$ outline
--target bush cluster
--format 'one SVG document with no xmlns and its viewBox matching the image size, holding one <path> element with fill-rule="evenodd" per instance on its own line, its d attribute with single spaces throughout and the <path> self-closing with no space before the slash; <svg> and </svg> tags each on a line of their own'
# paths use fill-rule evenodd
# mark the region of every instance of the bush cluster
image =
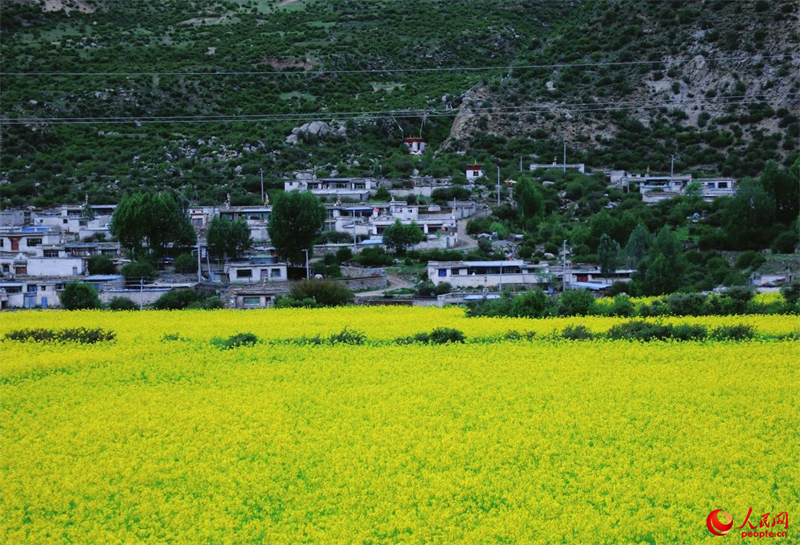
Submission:
<svg viewBox="0 0 800 545">
<path fill-rule="evenodd" d="M 30 341 L 35 342 L 74 342 L 86 344 L 94 344 L 100 342 L 109 342 L 115 340 L 116 336 L 113 331 L 104 330 L 100 328 L 84 328 L 82 327 L 59 330 L 41 329 L 26 329 L 16 330 L 8 333 L 3 337 L 8 340 L 24 342 Z"/>
<path fill-rule="evenodd" d="M 459 330 L 448 328 L 436 328 L 429 333 L 419 333 L 413 336 L 396 339 L 396 344 L 412 344 L 416 343 L 433 344 L 464 343 L 466 339 L 464 333 Z"/>
<path fill-rule="evenodd" d="M 345 327 L 342 331 L 330 335 L 325 337 L 318 335 L 311 337 L 303 337 L 287 341 L 295 344 L 306 345 L 338 344 L 355 345 L 362 345 L 366 343 L 367 339 L 366 335 L 362 332 Z"/>
<path fill-rule="evenodd" d="M 259 340 L 255 334 L 251 333 L 239 333 L 231 336 L 226 339 L 218 338 L 213 338 L 211 343 L 221 350 L 232 349 L 244 346 L 254 346 Z M 169 340 L 174 340 L 170 338 Z"/>
<path fill-rule="evenodd" d="M 467 305 L 467 316 L 538 318 L 552 316 L 577 316 L 596 315 L 625 317 L 690 316 L 761 314 L 800 313 L 800 287 L 793 284 L 781 289 L 785 300 L 772 303 L 759 303 L 754 300 L 755 292 L 751 287 L 733 287 L 717 294 L 687 293 L 675 293 L 637 307 L 628 295 L 623 293 L 616 295 L 610 303 L 598 302 L 590 292 L 577 290 L 567 292 L 557 297 L 550 297 L 539 289 L 529 290 L 516 295 L 507 292 L 499 299 L 478 301 Z"/>
<path fill-rule="evenodd" d="M 342 306 L 352 302 L 354 298 L 353 292 L 341 283 L 324 280 L 307 280 L 293 285 L 288 295 L 277 297 L 274 305 L 278 308 L 290 308 L 303 307 L 312 308 Z"/>
<path fill-rule="evenodd" d="M 607 338 L 614 340 L 635 340 L 647 342 L 661 340 L 673 340 L 686 341 L 701 340 L 709 338 L 716 340 L 729 340 L 738 341 L 750 339 L 755 336 L 755 330 L 751 325 L 740 324 L 729 326 L 720 326 L 709 332 L 706 326 L 686 324 L 675 325 L 652 323 L 641 321 L 629 321 L 612 327 L 606 334 Z"/>
<path fill-rule="evenodd" d="M 224 303 L 216 296 L 210 296 L 205 293 L 193 290 L 173 290 L 164 294 L 153 304 L 153 308 L 160 310 L 206 309 L 208 310 L 222 308 Z"/>
</svg>

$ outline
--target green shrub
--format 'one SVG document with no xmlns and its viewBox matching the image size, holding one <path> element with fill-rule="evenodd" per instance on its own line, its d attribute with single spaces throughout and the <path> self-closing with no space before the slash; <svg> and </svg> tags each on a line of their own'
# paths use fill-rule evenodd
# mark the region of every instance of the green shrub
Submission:
<svg viewBox="0 0 800 545">
<path fill-rule="evenodd" d="M 747 269 L 749 268 L 754 270 L 761 266 L 766 260 L 764 256 L 752 250 L 744 251 L 737 257 L 735 265 L 738 269 Z"/>
<path fill-rule="evenodd" d="M 102 307 L 98 294 L 94 287 L 87 283 L 75 282 L 70 282 L 65 287 L 60 296 L 61 305 L 67 310 L 98 309 Z"/>
<path fill-rule="evenodd" d="M 183 289 L 179 290 L 171 290 L 160 297 L 152 306 L 158 310 L 181 310 L 186 309 L 191 305 L 196 304 L 191 308 L 205 308 L 204 305 L 206 298 L 203 294 L 190 289 Z"/>
<path fill-rule="evenodd" d="M 131 300 L 125 297 L 117 296 L 113 297 L 109 303 L 109 309 L 116 311 L 123 311 L 138 310 L 139 307 Z"/>
<path fill-rule="evenodd" d="M 754 299 L 755 291 L 752 287 L 736 286 L 737 287 L 732 287 L 724 291 L 723 294 L 731 300 L 730 307 L 731 312 L 727 314 L 746 314 L 748 310 L 748 304 Z"/>
<path fill-rule="evenodd" d="M 579 325 L 570 326 L 566 327 L 562 332 L 562 338 L 570 340 L 590 340 L 594 338 L 594 336 L 590 330 L 583 325 L 577 324 Z"/>
<path fill-rule="evenodd" d="M 394 263 L 394 258 L 385 252 L 382 248 L 374 247 L 369 247 L 363 249 L 355 258 L 355 260 L 365 266 L 373 267 L 390 266 Z"/>
<path fill-rule="evenodd" d="M 584 316 L 590 314 L 594 309 L 596 303 L 593 295 L 589 291 L 583 290 L 571 290 L 562 294 L 558 302 L 558 314 L 564 316 Z"/>
<path fill-rule="evenodd" d="M 147 282 L 152 282 L 158 274 L 154 266 L 149 261 L 137 261 L 126 264 L 122 267 L 121 272 L 129 282 L 138 282 L 142 281 Z"/>
<path fill-rule="evenodd" d="M 671 338 L 673 329 L 669 326 L 660 324 L 653 324 L 642 321 L 630 321 L 613 326 L 607 333 L 608 338 L 614 340 L 638 340 L 642 341 L 665 340 Z"/>
<path fill-rule="evenodd" d="M 417 286 L 416 291 L 416 295 L 423 297 L 429 297 L 434 295 L 436 289 L 436 285 L 432 282 L 428 280 L 422 282 Z"/>
<path fill-rule="evenodd" d="M 293 284 L 288 297 L 297 301 L 302 301 L 310 299 L 314 300 L 314 306 L 323 307 L 331 307 L 345 305 L 353 301 L 354 297 L 353 293 L 344 285 L 340 283 L 323 280 L 307 280 Z"/>
<path fill-rule="evenodd" d="M 669 313 L 675 316 L 701 316 L 707 314 L 707 297 L 699 293 L 676 293 L 669 295 L 666 299 L 666 303 L 669 309 Z"/>
<path fill-rule="evenodd" d="M 111 258 L 105 255 L 93 255 L 88 258 L 87 262 L 89 274 L 96 275 L 105 275 L 116 274 L 116 267 Z"/>
<path fill-rule="evenodd" d="M 672 326 L 672 338 L 678 340 L 684 341 L 699 340 L 705 339 L 708 335 L 707 328 L 701 325 L 682 324 L 678 325 Z"/>
<path fill-rule="evenodd" d="M 738 341 L 752 339 L 755 335 L 755 330 L 753 326 L 744 324 L 736 324 L 738 325 L 726 326 L 720 326 L 714 329 L 710 337 L 715 340 L 729 340 Z"/>
<path fill-rule="evenodd" d="M 514 330 L 510 330 L 504 334 L 503 339 L 507 341 L 532 341 L 535 337 L 536 333 L 531 331 L 522 333 L 518 331 Z"/>
<path fill-rule="evenodd" d="M 793 282 L 782 286 L 780 291 L 785 301 L 785 308 L 787 313 L 796 313 L 800 312 L 800 281 L 795 281 Z"/>
<path fill-rule="evenodd" d="M 649 305 L 642 305 L 639 309 L 638 314 L 642 317 L 649 317 L 664 316 L 669 314 L 669 308 L 664 301 L 660 300 L 655 300 Z"/>
<path fill-rule="evenodd" d="M 226 339 L 215 338 L 211 341 L 218 349 L 232 349 L 244 346 L 254 346 L 258 341 L 258 337 L 252 333 L 241 333 L 230 336 Z"/>
<path fill-rule="evenodd" d="M 452 291 L 452 284 L 444 282 L 435 286 L 433 293 L 435 295 L 441 295 L 449 293 Z"/>
<path fill-rule="evenodd" d="M 634 315 L 635 311 L 635 307 L 630 297 L 625 294 L 620 294 L 615 296 L 611 305 L 608 309 L 608 314 L 612 316 L 629 317 Z"/>
<path fill-rule="evenodd" d="M 328 339 L 330 343 L 335 344 L 362 345 L 366 342 L 366 335 L 360 331 L 351 330 L 346 326 L 341 332 L 331 335 Z"/>
<path fill-rule="evenodd" d="M 16 341 L 51 342 L 76 342 L 86 344 L 94 344 L 100 342 L 111 342 L 117 337 L 113 331 L 104 330 L 100 328 L 85 328 L 81 327 L 61 330 L 35 329 L 25 329 L 13 331 L 5 335 L 5 339 Z"/>
<path fill-rule="evenodd" d="M 507 314 L 509 316 L 515 317 L 538 318 L 552 314 L 553 301 L 540 289 L 536 288 L 525 292 L 515 297 L 511 300 L 510 307 Z"/>
<path fill-rule="evenodd" d="M 795 231 L 787 231 L 778 235 L 773 241 L 771 247 L 771 252 L 778 254 L 790 254 L 794 252 L 799 240 L 798 233 Z"/>
<path fill-rule="evenodd" d="M 336 252 L 336 259 L 340 264 L 351 260 L 353 256 L 352 250 L 348 247 L 341 247 Z"/>
<path fill-rule="evenodd" d="M 175 258 L 173 265 L 176 273 L 185 274 L 196 274 L 198 269 L 197 258 L 191 254 L 187 253 L 184 253 Z"/>
<path fill-rule="evenodd" d="M 466 338 L 464 334 L 459 330 L 448 328 L 436 328 L 430 333 L 419 333 L 410 337 L 405 337 L 394 340 L 398 344 L 411 344 L 415 343 L 436 344 L 459 343 L 464 343 Z"/>
<path fill-rule="evenodd" d="M 450 328 L 436 328 L 429 334 L 429 343 L 434 344 L 461 343 L 465 343 L 465 336 L 462 331 Z"/>
</svg>

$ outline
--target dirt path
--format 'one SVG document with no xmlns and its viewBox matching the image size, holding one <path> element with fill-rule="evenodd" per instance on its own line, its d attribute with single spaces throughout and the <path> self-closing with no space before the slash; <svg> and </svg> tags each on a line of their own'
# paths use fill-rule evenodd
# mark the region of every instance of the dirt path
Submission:
<svg viewBox="0 0 800 545">
<path fill-rule="evenodd" d="M 387 277 L 388 285 L 383 289 L 357 293 L 355 295 L 357 298 L 382 296 L 385 291 L 404 288 L 412 288 L 414 287 L 413 283 L 407 281 L 396 275 L 390 274 Z"/>
<path fill-rule="evenodd" d="M 457 227 L 458 237 L 460 244 L 456 249 L 458 250 L 475 248 L 478 246 L 477 241 L 468 235 L 466 231 L 466 227 L 469 220 L 485 216 L 491 213 L 491 210 L 481 210 L 469 218 L 457 221 Z"/>
</svg>

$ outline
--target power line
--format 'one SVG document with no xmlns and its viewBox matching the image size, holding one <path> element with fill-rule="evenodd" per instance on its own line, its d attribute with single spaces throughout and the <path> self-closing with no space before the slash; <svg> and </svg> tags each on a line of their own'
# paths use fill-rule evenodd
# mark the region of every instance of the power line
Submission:
<svg viewBox="0 0 800 545">
<path fill-rule="evenodd" d="M 283 121 L 307 121 L 309 118 L 290 119 L 276 119 L 268 117 L 242 119 L 238 118 L 167 120 L 150 120 L 140 121 L 135 119 L 123 120 L 97 121 L 91 120 L 54 122 L 38 119 L 31 119 L 7 121 L 0 121 L 0 125 L 8 125 L 49 124 L 53 126 L 60 125 L 85 125 L 168 124 L 215 123 L 229 123 L 258 122 L 265 123 Z M 552 112 L 551 108 L 541 108 L 519 111 L 503 111 L 469 112 L 427 113 L 427 117 L 436 118 L 455 117 L 461 115 L 472 117 L 489 114 L 497 116 L 525 115 Z M 596 108 L 575 108 L 564 111 L 570 113 L 584 113 L 660 109 L 664 106 L 652 105 L 654 106 L 631 106 Z M 347 116 L 331 118 L 337 121 L 361 121 L 379 119 L 385 119 L 386 116 L 373 116 Z M 398 118 L 418 118 L 420 113 L 405 115 L 394 115 Z M 735 104 L 763 104 L 763 101 L 743 101 Z M 724 105 L 718 105 L 706 111 L 720 111 Z"/>
<path fill-rule="evenodd" d="M 392 68 L 341 70 L 311 70 L 299 72 L 287 71 L 224 71 L 202 72 L 183 71 L 165 72 L 21 72 L 0 72 L 0 77 L 133 77 L 176 76 L 186 77 L 199 76 L 318 76 L 344 74 L 416 73 L 421 72 L 465 72 L 523 70 L 534 69 L 571 68 L 584 68 L 598 66 L 629 66 L 680 63 L 691 61 L 695 58 L 683 58 L 684 59 L 603 62 L 566 63 L 484 66 L 413 68 Z M 778 54 L 780 55 L 762 56 L 752 55 L 736 57 L 718 57 L 702 58 L 707 62 L 718 62 L 758 60 L 793 59 L 797 56 L 793 54 Z"/>
<path fill-rule="evenodd" d="M 15 125 L 37 123 L 42 123 L 70 125 L 74 124 L 177 123 L 254 122 L 307 121 L 317 119 L 352 120 L 379 119 L 389 116 L 400 118 L 414 118 L 422 116 L 437 117 L 454 117 L 460 115 L 520 115 L 534 113 L 549 112 L 556 110 L 574 112 L 593 112 L 623 110 L 671 108 L 701 104 L 707 109 L 748 104 L 781 103 L 797 100 L 800 93 L 790 93 L 780 97 L 771 98 L 764 95 L 743 95 L 717 98 L 712 101 L 700 98 L 687 100 L 589 102 L 565 104 L 550 104 L 537 107 L 528 106 L 510 107 L 494 107 L 444 111 L 433 109 L 296 113 L 262 114 L 228 114 L 191 116 L 79 117 L 24 117 L 0 119 L 0 125 Z"/>
</svg>

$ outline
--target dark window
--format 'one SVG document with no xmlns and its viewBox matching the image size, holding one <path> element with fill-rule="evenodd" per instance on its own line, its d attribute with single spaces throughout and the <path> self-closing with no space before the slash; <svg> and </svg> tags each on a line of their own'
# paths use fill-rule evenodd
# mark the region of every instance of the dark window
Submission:
<svg viewBox="0 0 800 545">
<path fill-rule="evenodd" d="M 36 293 L 38 290 L 38 285 L 27 285 L 27 293 Z"/>
<path fill-rule="evenodd" d="M 439 269 L 438 272 L 438 276 L 441 277 L 446 277 L 447 275 L 447 269 Z"/>
<path fill-rule="evenodd" d="M 44 257 L 49 258 L 58 258 L 59 256 L 59 251 L 57 250 L 44 250 L 43 255 Z"/>
<path fill-rule="evenodd" d="M 236 272 L 236 277 L 239 278 L 251 278 L 252 276 L 252 270 L 250 269 L 238 269 Z"/>
<path fill-rule="evenodd" d="M 28 238 L 27 241 L 27 246 L 29 247 L 33 247 L 38 246 L 42 244 L 42 239 L 40 238 Z"/>
</svg>

